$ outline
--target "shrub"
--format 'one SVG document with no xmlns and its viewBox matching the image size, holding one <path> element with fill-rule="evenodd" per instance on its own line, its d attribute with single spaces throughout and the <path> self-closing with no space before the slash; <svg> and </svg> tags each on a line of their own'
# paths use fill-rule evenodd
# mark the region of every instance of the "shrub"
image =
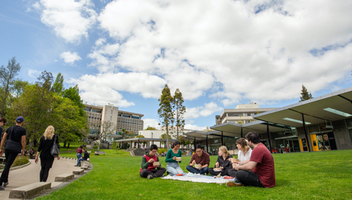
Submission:
<svg viewBox="0 0 352 200">
<path fill-rule="evenodd" d="M 14 162 L 11 167 L 20 166 L 28 163 L 29 161 L 27 157 L 25 156 L 17 156 Z"/>
<path fill-rule="evenodd" d="M 158 148 L 158 152 L 159 156 L 163 151 L 165 155 L 167 153 L 167 149 L 165 148 Z"/>
</svg>

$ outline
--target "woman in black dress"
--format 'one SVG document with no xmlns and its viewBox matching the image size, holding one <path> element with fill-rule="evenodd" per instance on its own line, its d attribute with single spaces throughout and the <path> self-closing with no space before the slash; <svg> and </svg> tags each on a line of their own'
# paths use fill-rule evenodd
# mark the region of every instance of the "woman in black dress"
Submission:
<svg viewBox="0 0 352 200">
<path fill-rule="evenodd" d="M 54 141 L 57 143 L 58 147 L 59 147 L 58 135 L 54 135 L 54 127 L 50 125 L 51 126 L 48 126 L 40 140 L 40 142 L 36 156 L 35 161 L 37 164 L 39 153 L 40 155 L 41 165 L 40 178 L 40 182 L 46 182 L 50 168 L 51 168 L 54 160 L 54 156 L 51 155 L 50 151 L 53 145 Z M 57 156 L 58 160 L 60 159 L 60 156 Z"/>
</svg>

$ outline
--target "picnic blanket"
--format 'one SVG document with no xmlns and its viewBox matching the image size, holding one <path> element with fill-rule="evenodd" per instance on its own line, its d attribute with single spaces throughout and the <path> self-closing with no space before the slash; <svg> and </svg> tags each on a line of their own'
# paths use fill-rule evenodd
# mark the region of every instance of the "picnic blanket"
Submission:
<svg viewBox="0 0 352 200">
<path fill-rule="evenodd" d="M 224 179 L 224 177 L 214 178 L 214 176 L 209 176 L 197 174 L 187 173 L 189 174 L 185 174 L 182 176 L 173 176 L 167 175 L 169 176 L 162 177 L 162 179 L 166 179 L 184 181 L 198 182 L 205 183 L 210 183 L 225 184 L 228 182 L 234 181 L 234 179 Z"/>
</svg>

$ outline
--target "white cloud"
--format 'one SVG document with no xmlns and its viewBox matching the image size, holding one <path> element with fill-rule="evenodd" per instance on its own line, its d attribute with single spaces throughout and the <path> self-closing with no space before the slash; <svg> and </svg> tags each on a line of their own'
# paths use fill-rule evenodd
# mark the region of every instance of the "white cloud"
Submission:
<svg viewBox="0 0 352 200">
<path fill-rule="evenodd" d="M 33 69 L 29 68 L 28 71 L 28 76 L 35 78 L 40 77 L 38 76 L 42 73 L 40 71 Z"/>
<path fill-rule="evenodd" d="M 185 129 L 196 130 L 205 130 L 206 128 L 207 127 L 203 127 L 193 124 L 185 124 L 185 128 L 184 126 Z"/>
<path fill-rule="evenodd" d="M 97 15 L 95 11 L 91 8 L 95 5 L 89 1 L 91 0 L 59 0 L 61 1 L 53 0 L 40 0 L 40 6 L 36 3 L 32 6 L 41 10 L 41 21 L 48 26 L 53 28 L 57 35 L 63 38 L 67 41 L 72 43 L 75 42 L 79 42 L 82 36 L 88 39 L 88 30 L 95 24 Z"/>
<path fill-rule="evenodd" d="M 194 119 L 200 117 L 200 116 L 205 117 L 209 116 L 216 112 L 221 111 L 224 109 L 220 107 L 216 104 L 217 103 L 211 102 L 209 103 L 205 103 L 204 106 L 200 106 L 191 108 L 187 108 L 186 110 L 185 119 Z"/>
<path fill-rule="evenodd" d="M 157 119 L 153 119 L 147 118 L 142 120 L 144 121 L 144 128 L 142 129 L 146 129 L 148 126 L 151 127 L 157 128 L 159 131 L 160 127 L 159 122 Z"/>
<path fill-rule="evenodd" d="M 80 60 L 81 60 L 81 57 L 75 52 L 71 53 L 70 51 L 66 52 L 63 52 L 60 56 L 61 59 L 64 59 L 64 62 L 67 63 L 73 64 L 75 61 Z"/>
<path fill-rule="evenodd" d="M 118 91 L 122 91 L 139 94 L 145 98 L 158 98 L 163 87 L 166 81 L 157 76 L 151 75 L 146 74 L 148 73 L 102 73 L 95 75 L 84 75 L 77 79 L 71 79 L 68 83 L 78 84 L 80 89 L 80 96 L 86 101 L 90 103 L 98 103 L 104 105 L 108 103 L 112 103 L 118 106 L 123 107 L 127 107 L 135 104 L 126 100 L 123 97 Z"/>
<path fill-rule="evenodd" d="M 162 4 L 156 0 L 137 0 L 133 1 L 122 0 L 111 2 L 103 9 L 98 18 L 101 28 L 109 34 L 112 39 L 119 43 L 98 41 L 89 57 L 93 60 L 92 64 L 102 73 L 109 71 L 117 72 L 121 70 L 160 76 L 173 90 L 179 87 L 187 101 L 199 98 L 207 92 L 212 91 L 211 97 L 218 99 L 226 106 L 234 104 L 245 98 L 262 104 L 273 101 L 298 98 L 302 83 L 312 92 L 318 91 L 329 86 L 336 81 L 344 80 L 350 73 L 350 69 L 352 49 L 352 20 L 350 13 L 352 2 L 308 1 L 301 0 L 289 1 L 261 1 L 257 0 L 247 1 L 217 1 L 213 0 L 175 1 L 169 1 Z M 189 116 L 196 117 L 200 115 L 201 108 L 189 108 Z M 109 46 L 114 48 L 110 51 L 103 50 Z M 159 92 L 155 90 L 155 94 L 149 96 L 158 96 Z M 212 87 L 220 87 L 213 92 Z M 203 115 L 208 114 L 204 110 Z"/>
</svg>

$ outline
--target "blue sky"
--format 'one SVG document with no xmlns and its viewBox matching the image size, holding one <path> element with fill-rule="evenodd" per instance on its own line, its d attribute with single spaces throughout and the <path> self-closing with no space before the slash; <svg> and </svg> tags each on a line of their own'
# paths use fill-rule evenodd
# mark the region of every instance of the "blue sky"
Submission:
<svg viewBox="0 0 352 200">
<path fill-rule="evenodd" d="M 192 1 L 124 0 L 115 1 L 97 0 L 24 0 L 20 1 L 0 1 L 0 65 L 7 65 L 8 60 L 15 56 L 22 67 L 19 78 L 33 83 L 43 70 L 51 71 L 55 75 L 60 72 L 65 76 L 65 88 L 78 84 L 80 89 L 80 94 L 85 103 L 103 105 L 110 102 L 123 110 L 145 114 L 145 125 L 156 126 L 158 122 L 157 112 L 158 106 L 157 100 L 164 85 L 168 83 L 173 93 L 178 87 L 183 94 L 188 112 L 186 116 L 186 128 L 199 129 L 215 124 L 215 114 L 220 114 L 224 108 L 233 108 L 238 104 L 256 102 L 262 107 L 279 107 L 298 102 L 302 83 L 315 97 L 352 86 L 351 74 L 352 48 L 352 19 L 349 14 L 352 9 L 352 2 L 341 0 L 334 1 L 322 0 L 309 1 L 299 0 L 290 1 L 256 0 L 236 1 L 196 0 Z"/>
</svg>

